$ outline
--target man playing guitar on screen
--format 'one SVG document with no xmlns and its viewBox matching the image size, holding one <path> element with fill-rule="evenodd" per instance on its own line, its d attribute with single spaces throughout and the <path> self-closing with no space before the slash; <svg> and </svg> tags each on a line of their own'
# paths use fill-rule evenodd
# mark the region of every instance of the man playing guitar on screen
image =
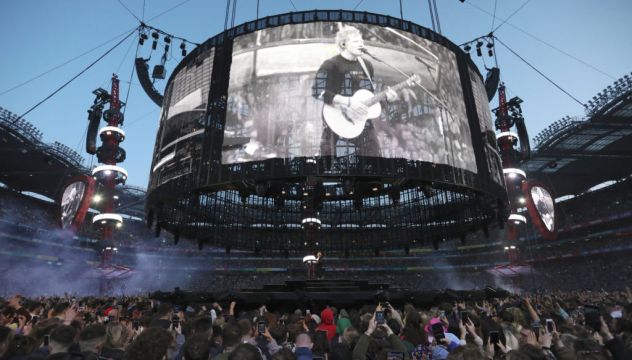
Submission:
<svg viewBox="0 0 632 360">
<path fill-rule="evenodd" d="M 381 112 L 380 101 L 386 99 L 390 101 L 397 99 L 396 90 L 405 86 L 409 86 L 412 81 L 417 81 L 413 77 L 404 82 L 377 94 L 373 94 L 374 88 L 373 77 L 374 69 L 372 63 L 361 56 L 366 52 L 361 32 L 356 28 L 349 26 L 344 26 L 337 32 L 335 40 L 341 53 L 324 61 L 317 72 L 314 88 L 314 94 L 325 103 L 323 111 L 324 128 L 321 138 L 321 156 L 336 156 L 336 142 L 341 138 L 346 139 L 355 145 L 357 155 L 379 157 L 380 153 L 379 143 L 371 120 L 380 116 Z"/>
</svg>

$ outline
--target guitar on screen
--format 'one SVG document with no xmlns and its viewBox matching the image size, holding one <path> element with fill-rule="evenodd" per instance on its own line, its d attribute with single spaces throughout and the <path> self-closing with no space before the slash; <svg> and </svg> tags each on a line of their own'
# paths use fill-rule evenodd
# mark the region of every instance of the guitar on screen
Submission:
<svg viewBox="0 0 632 360">
<path fill-rule="evenodd" d="M 350 97 L 348 103 L 353 99 L 362 103 L 369 109 L 366 114 L 360 115 L 350 109 L 350 107 L 345 105 L 333 105 L 325 104 L 323 108 L 323 117 L 328 127 L 335 133 L 342 138 L 351 139 L 358 137 L 364 129 L 367 120 L 376 118 L 380 116 L 382 110 L 380 102 L 386 99 L 388 92 L 396 92 L 420 82 L 419 76 L 416 73 L 404 81 L 377 94 L 365 89 L 358 90 Z"/>
</svg>

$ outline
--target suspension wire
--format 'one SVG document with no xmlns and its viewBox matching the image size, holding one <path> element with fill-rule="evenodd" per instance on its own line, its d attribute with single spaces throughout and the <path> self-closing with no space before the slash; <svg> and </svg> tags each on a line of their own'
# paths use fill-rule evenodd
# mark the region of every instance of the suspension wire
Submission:
<svg viewBox="0 0 632 360">
<path fill-rule="evenodd" d="M 528 4 L 531 0 L 527 0 L 508 17 L 499 25 L 491 30 L 492 33 L 496 31 L 502 26 L 512 17 Z M 494 12 L 494 14 L 494 20 L 496 17 Z"/>
<path fill-rule="evenodd" d="M 142 16 L 143 21 L 144 21 L 145 15 L 146 0 L 143 0 Z"/>
<path fill-rule="evenodd" d="M 10 92 L 19 88 L 52 72 L 88 54 L 122 36 L 128 33 L 129 31 L 137 29 L 136 27 L 128 30 L 86 51 L 81 54 L 74 57 L 68 60 L 63 63 L 53 67 L 33 77 L 4 91 L 0 93 L 0 96 Z"/>
<path fill-rule="evenodd" d="M 225 18 L 224 29 L 225 32 L 228 27 L 228 23 L 230 12 L 230 8 L 231 0 L 227 0 L 226 9 Z"/>
<path fill-rule="evenodd" d="M 436 28 L 434 14 L 432 4 L 432 0 L 428 0 L 428 6 L 431 19 L 432 28 L 435 33 L 437 31 Z"/>
<path fill-rule="evenodd" d="M 233 0 L 232 15 L 231 24 L 231 28 L 235 26 L 236 9 L 237 5 L 237 0 Z"/>
<path fill-rule="evenodd" d="M 133 63 L 132 66 L 132 70 L 130 74 L 129 82 L 127 91 L 124 103 L 125 103 L 125 106 L 123 110 L 123 116 L 128 106 L 127 105 L 130 92 L 130 91 L 132 87 L 132 80 L 135 73 L 135 63 Z M 136 50 L 134 59 L 138 58 L 138 54 L 140 46 L 140 42 L 137 42 Z"/>
<path fill-rule="evenodd" d="M 298 12 L 297 8 L 292 0 L 289 0 L 290 3 L 296 12 L 297 10 Z"/>
<path fill-rule="evenodd" d="M 498 0 L 495 0 L 494 5 L 494 12 L 492 18 L 492 23 L 490 28 L 490 32 L 493 32 L 494 27 L 495 23 L 497 8 L 497 4 Z"/>
<path fill-rule="evenodd" d="M 256 5 L 256 19 L 259 19 L 259 8 L 260 2 L 261 1 L 257 0 Z"/>
<path fill-rule="evenodd" d="M 494 36 L 495 41 L 496 40 L 507 49 L 535 71 L 556 87 L 567 95 L 572 99 L 583 107 L 587 106 L 575 97 L 565 90 L 560 86 L 544 74 L 534 66 L 528 62 L 509 47 L 498 38 L 499 37 Z"/>
<path fill-rule="evenodd" d="M 432 0 L 434 9 L 436 22 L 437 26 L 437 30 L 440 35 L 442 32 L 439 19 L 438 7 L 437 6 L 436 0 Z"/>
<path fill-rule="evenodd" d="M 129 13 L 138 21 L 141 22 L 143 21 L 131 11 L 121 0 L 117 0 L 120 5 L 124 7 L 127 11 Z"/>
<path fill-rule="evenodd" d="M 33 110 L 52 97 L 85 72 L 97 63 L 126 40 L 137 31 L 140 27 L 137 27 L 124 38 L 107 51 L 81 71 L 49 95 L 18 117 L 12 122 L 12 124 L 16 122 L 28 114 Z"/>
<path fill-rule="evenodd" d="M 403 19 L 404 21 L 403 10 L 403 5 L 402 0 L 399 0 L 400 16 L 402 21 Z"/>
<path fill-rule="evenodd" d="M 610 74 L 606 73 L 606 72 L 575 56 L 530 33 L 527 31 L 509 22 L 506 22 L 508 25 L 522 33 L 562 54 L 582 64 L 603 75 L 613 80 L 617 80 L 617 78 Z M 471 2 L 466 2 L 467 4 L 484 13 L 490 16 L 494 16 L 490 12 L 476 5 Z M 502 19 L 497 17 L 497 19 L 502 20 Z"/>
<path fill-rule="evenodd" d="M 190 1 L 191 0 L 183 0 L 183 1 L 164 11 L 158 14 L 147 20 L 147 22 L 154 20 L 159 17 L 181 6 Z"/>
<path fill-rule="evenodd" d="M 365 0 L 359 0 L 357 4 L 356 2 L 356 4 L 352 10 L 356 10 L 364 1 Z"/>
</svg>

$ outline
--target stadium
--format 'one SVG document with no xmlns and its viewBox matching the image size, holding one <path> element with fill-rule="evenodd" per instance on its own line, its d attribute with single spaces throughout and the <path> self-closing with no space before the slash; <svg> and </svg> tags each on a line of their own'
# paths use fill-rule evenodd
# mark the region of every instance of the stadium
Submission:
<svg viewBox="0 0 632 360">
<path fill-rule="evenodd" d="M 503 42 L 491 32 L 458 45 L 440 32 L 438 6 L 429 0 L 432 28 L 407 20 L 400 0 L 401 17 L 354 10 L 297 10 L 272 14 L 253 18 L 235 25 L 236 0 L 227 0 L 224 30 L 198 44 L 144 21 L 128 37 L 137 48 L 129 83 L 113 74 L 109 86 L 98 86 L 88 111 L 84 149 L 44 139 L 45 131 L 12 108 L 0 107 L 0 295 L 0 359 L 49 358 L 190 359 L 632 359 L 632 160 L 632 72 L 612 81 L 582 106 L 582 112 L 549 122 L 530 140 L 525 97 L 510 96 L 511 80 L 494 56 Z M 145 187 L 128 184 L 138 167 L 124 167 L 138 149 L 125 112 L 136 99 L 122 95 L 133 79 L 155 109 L 156 134 L 142 134 L 152 141 Z M 138 55 L 143 47 L 158 55 L 164 47 L 162 60 Z M 176 60 L 170 52 L 179 42 L 182 57 Z"/>
</svg>

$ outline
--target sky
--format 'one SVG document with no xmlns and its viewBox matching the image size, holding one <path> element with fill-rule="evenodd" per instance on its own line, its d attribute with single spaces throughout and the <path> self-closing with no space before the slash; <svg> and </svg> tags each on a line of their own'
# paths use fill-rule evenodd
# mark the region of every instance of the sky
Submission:
<svg viewBox="0 0 632 360">
<path fill-rule="evenodd" d="M 199 44 L 224 30 L 226 0 L 60 0 L 56 1 L 34 0 L 0 1 L 0 31 L 3 35 L 3 45 L 0 54 L 0 106 L 20 115 L 46 97 L 97 59 L 140 23 L 133 15 L 166 32 Z M 457 45 L 485 34 L 511 16 L 495 33 L 500 40 L 584 104 L 605 87 L 631 71 L 632 45 L 630 38 L 629 16 L 632 12 L 632 0 L 468 0 L 437 0 L 441 33 Z M 96 159 L 84 152 L 88 110 L 94 99 L 93 90 L 100 87 L 109 90 L 111 74 L 116 72 L 121 80 L 121 100 L 127 98 L 124 128 L 127 138 L 121 145 L 127 150 L 127 161 L 121 165 L 129 172 L 128 185 L 147 186 L 155 137 L 158 125 L 159 108 L 144 94 L 135 75 L 130 79 L 138 37 L 133 35 L 58 93 L 24 117 L 43 132 L 45 142 L 59 141 L 76 150 L 86 159 L 85 165 L 96 164 Z M 531 138 L 550 124 L 566 115 L 584 116 L 583 107 L 551 84 L 505 48 L 497 44 L 497 60 L 509 97 L 518 96 L 523 100 L 523 112 Z M 400 17 L 399 0 L 260 0 L 260 17 L 298 10 L 335 9 L 366 11 Z M 433 28 L 426 0 L 402 0 L 404 18 L 428 28 Z M 256 18 L 256 0 L 239 0 L 236 7 L 235 26 Z M 175 48 L 167 65 L 167 78 L 180 60 L 179 42 L 175 42 Z M 492 58 L 473 58 L 483 73 L 485 64 L 493 66 Z M 139 56 L 149 57 L 150 41 L 139 49 Z M 155 84 L 162 93 L 166 79 Z M 154 60 L 163 53 L 153 52 Z M 497 107 L 496 99 L 489 106 Z"/>
</svg>

